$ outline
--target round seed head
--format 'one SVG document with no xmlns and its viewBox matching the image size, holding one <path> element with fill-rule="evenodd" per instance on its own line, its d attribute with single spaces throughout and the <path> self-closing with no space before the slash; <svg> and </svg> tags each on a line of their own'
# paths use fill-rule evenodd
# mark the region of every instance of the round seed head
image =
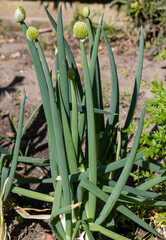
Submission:
<svg viewBox="0 0 166 240">
<path fill-rule="evenodd" d="M 86 18 L 88 18 L 90 14 L 90 9 L 86 6 L 85 6 L 82 11 L 82 15 Z"/>
<path fill-rule="evenodd" d="M 130 4 L 131 8 L 136 9 L 139 5 L 138 1 L 135 2 Z"/>
<path fill-rule="evenodd" d="M 30 41 L 35 40 L 39 37 L 39 33 L 37 29 L 35 27 L 31 26 L 27 29 L 26 35 L 27 37 Z"/>
<path fill-rule="evenodd" d="M 24 9 L 22 7 L 18 7 L 16 11 L 15 10 L 14 18 L 17 23 L 20 23 L 24 21 L 26 17 L 26 13 Z"/>
<path fill-rule="evenodd" d="M 73 31 L 76 37 L 80 39 L 84 39 L 87 35 L 88 34 L 88 30 L 86 24 L 83 22 L 79 21 L 75 23 L 73 27 Z"/>
<path fill-rule="evenodd" d="M 67 75 L 70 80 L 74 80 L 75 78 L 76 72 L 75 74 L 75 69 L 71 68 L 70 68 L 67 73 Z"/>
</svg>

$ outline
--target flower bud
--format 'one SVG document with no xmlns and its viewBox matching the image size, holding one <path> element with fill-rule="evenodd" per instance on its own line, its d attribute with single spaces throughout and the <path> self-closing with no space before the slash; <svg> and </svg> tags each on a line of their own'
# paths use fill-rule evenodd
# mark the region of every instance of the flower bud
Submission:
<svg viewBox="0 0 166 240">
<path fill-rule="evenodd" d="M 70 80 L 74 80 L 75 78 L 76 72 L 75 74 L 75 69 L 71 68 L 70 68 L 67 73 L 67 75 Z"/>
<path fill-rule="evenodd" d="M 76 37 L 80 39 L 85 39 L 86 35 L 87 37 L 88 31 L 86 24 L 83 22 L 79 21 L 75 23 L 73 27 L 73 31 Z"/>
<path fill-rule="evenodd" d="M 30 41 L 35 40 L 39 37 L 39 33 L 37 29 L 35 27 L 31 26 L 27 29 L 26 35 L 27 37 Z"/>
<path fill-rule="evenodd" d="M 90 9 L 86 6 L 85 6 L 82 11 L 82 15 L 86 18 L 88 18 L 90 14 Z"/>
<path fill-rule="evenodd" d="M 132 9 L 136 9 L 139 5 L 138 1 L 135 2 L 130 4 L 130 5 Z"/>
<path fill-rule="evenodd" d="M 24 21 L 26 17 L 26 13 L 24 9 L 22 7 L 18 7 L 16 11 L 15 10 L 14 18 L 17 23 L 20 23 Z"/>
</svg>

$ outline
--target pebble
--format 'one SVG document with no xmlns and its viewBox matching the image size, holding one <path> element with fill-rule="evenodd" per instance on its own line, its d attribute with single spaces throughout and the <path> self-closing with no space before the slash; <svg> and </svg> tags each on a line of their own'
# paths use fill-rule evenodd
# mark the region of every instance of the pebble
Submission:
<svg viewBox="0 0 166 240">
<path fill-rule="evenodd" d="M 12 53 L 11 56 L 11 58 L 17 58 L 21 57 L 21 56 L 20 52 L 15 52 L 17 53 Z"/>
</svg>

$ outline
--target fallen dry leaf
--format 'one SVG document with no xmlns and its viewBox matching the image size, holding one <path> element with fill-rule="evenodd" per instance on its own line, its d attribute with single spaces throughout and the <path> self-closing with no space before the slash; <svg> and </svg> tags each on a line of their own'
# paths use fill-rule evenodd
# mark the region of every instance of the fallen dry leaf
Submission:
<svg viewBox="0 0 166 240">
<path fill-rule="evenodd" d="M 44 240 L 56 240 L 56 237 L 54 237 L 47 233 L 44 233 L 45 237 Z"/>
</svg>

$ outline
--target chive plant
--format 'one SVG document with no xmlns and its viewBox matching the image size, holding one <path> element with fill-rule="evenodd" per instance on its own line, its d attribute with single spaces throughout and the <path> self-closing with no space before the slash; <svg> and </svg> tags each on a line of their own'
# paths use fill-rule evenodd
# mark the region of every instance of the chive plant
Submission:
<svg viewBox="0 0 166 240">
<path fill-rule="evenodd" d="M 5 148 L 0 148 L 1 156 L 0 160 L 1 182 L 1 238 L 6 234 L 3 216 L 3 207 L 8 198 L 10 192 L 33 199 L 40 200 L 52 203 L 52 209 L 49 218 L 49 223 L 57 239 L 67 240 L 72 239 L 102 239 L 103 235 L 111 239 L 125 240 L 130 239 L 113 231 L 115 224 L 114 213 L 118 212 L 124 215 L 147 231 L 157 236 L 161 237 L 154 229 L 130 210 L 130 206 L 157 206 L 166 207 L 165 196 L 151 191 L 150 188 L 166 180 L 165 170 L 161 169 L 155 164 L 147 164 L 143 158 L 144 152 L 137 153 L 144 117 L 145 109 L 144 105 L 131 150 L 127 150 L 128 137 L 123 131 L 127 129 L 132 120 L 136 107 L 139 91 L 143 62 L 144 37 L 142 28 L 141 30 L 137 71 L 131 103 L 124 126 L 121 131 L 121 138 L 118 137 L 119 130 L 118 126 L 119 116 L 119 86 L 115 60 L 110 44 L 102 26 L 103 14 L 99 22 L 96 35 L 94 35 L 91 22 L 89 17 L 90 11 L 86 6 L 82 11 L 86 22 L 78 22 L 73 26 L 74 35 L 79 39 L 81 52 L 84 78 L 84 85 L 80 79 L 80 75 L 71 50 L 64 36 L 61 7 L 60 6 L 56 23 L 45 6 L 46 13 L 57 35 L 57 48 L 55 52 L 55 90 L 51 71 L 48 66 L 40 43 L 38 30 L 32 26 L 28 27 L 24 21 L 26 14 L 23 8 L 19 7 L 15 14 L 15 20 L 20 23 L 26 39 L 35 68 L 41 95 L 42 101 L 24 126 L 23 125 L 24 106 L 26 97 L 23 99 L 17 131 L 17 135 L 13 152 L 8 152 Z M 19 155 L 20 144 L 22 136 L 42 103 L 48 127 L 49 159 L 38 159 Z M 107 112 L 103 107 L 100 68 L 98 57 L 98 50 L 101 33 L 103 36 L 106 46 L 110 64 L 111 80 L 111 92 L 110 107 Z M 157 172 L 156 177 L 136 187 L 127 185 L 127 181 L 134 165 L 140 166 Z M 40 167 L 50 166 L 51 176 L 40 179 L 19 175 L 16 171 L 18 162 Z M 41 193 L 23 188 L 22 183 L 28 183 L 53 184 L 54 193 Z M 90 60 L 89 65 L 85 49 L 85 38 L 89 40 Z M 43 215 L 29 215 L 27 217 L 44 219 Z M 118 169 L 122 170 L 118 177 L 114 179 Z M 44 217 L 48 220 L 48 214 Z M 97 238 L 94 232 L 98 232 Z M 28 214 L 22 216 L 26 218 Z"/>
</svg>

